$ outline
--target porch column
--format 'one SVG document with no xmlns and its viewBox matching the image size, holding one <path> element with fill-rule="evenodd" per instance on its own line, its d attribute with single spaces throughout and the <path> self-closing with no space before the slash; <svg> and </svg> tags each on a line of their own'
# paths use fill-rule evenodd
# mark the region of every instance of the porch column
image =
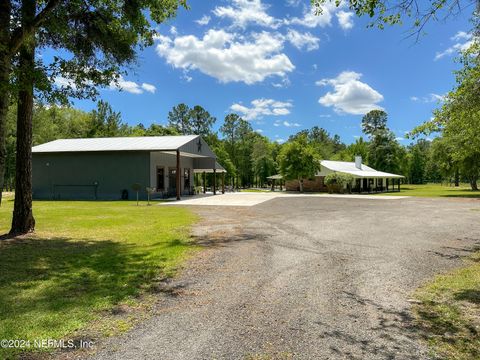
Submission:
<svg viewBox="0 0 480 360">
<path fill-rule="evenodd" d="M 225 172 L 222 172 L 222 194 L 225 194 Z"/>
<path fill-rule="evenodd" d="M 206 173 L 204 170 L 203 175 L 203 192 L 205 195 L 206 191 Z"/>
<path fill-rule="evenodd" d="M 213 194 L 216 195 L 216 170 L 214 167 L 213 172 Z"/>
<path fill-rule="evenodd" d="M 180 166 L 180 152 L 177 148 L 176 155 L 176 199 L 180 201 L 181 187 Z"/>
</svg>

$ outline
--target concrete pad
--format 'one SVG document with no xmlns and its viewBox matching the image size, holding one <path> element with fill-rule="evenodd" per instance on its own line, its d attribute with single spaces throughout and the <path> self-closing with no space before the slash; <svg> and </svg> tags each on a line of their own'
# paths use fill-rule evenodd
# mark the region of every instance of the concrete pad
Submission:
<svg viewBox="0 0 480 360">
<path fill-rule="evenodd" d="M 168 201 L 159 205 L 186 205 L 209 206 L 243 206 L 248 207 L 257 205 L 275 198 L 296 197 L 315 197 L 320 198 L 324 197 L 331 198 L 341 198 L 371 200 L 399 200 L 407 197 L 405 196 L 382 196 L 366 195 L 344 194 L 308 194 L 277 192 L 239 192 L 235 193 L 231 193 L 215 195 L 200 195 L 185 197 L 179 201 Z"/>
</svg>

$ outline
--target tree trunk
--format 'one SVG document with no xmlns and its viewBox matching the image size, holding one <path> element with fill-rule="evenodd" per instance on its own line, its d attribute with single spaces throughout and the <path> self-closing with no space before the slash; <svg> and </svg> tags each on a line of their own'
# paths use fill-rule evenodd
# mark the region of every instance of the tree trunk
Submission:
<svg viewBox="0 0 480 360">
<path fill-rule="evenodd" d="M 473 178 L 470 180 L 471 188 L 474 191 L 478 191 L 478 189 L 477 178 Z"/>
<path fill-rule="evenodd" d="M 300 189 L 300 193 L 303 193 L 303 179 L 300 179 L 299 182 Z"/>
<path fill-rule="evenodd" d="M 9 102 L 9 90 L 10 58 L 7 48 L 2 46 L 0 49 L 0 207 L 2 202 L 2 194 L 4 186 L 6 163 L 6 121 Z M 8 44 L 10 35 L 9 31 L 11 11 L 11 6 L 10 1 L 0 1 L 0 44 L 4 45 Z"/>
<path fill-rule="evenodd" d="M 23 234 L 34 231 L 35 223 L 32 210 L 32 128 L 33 102 L 34 75 L 35 61 L 35 43 L 33 34 L 22 46 L 19 53 L 19 71 L 18 80 L 19 84 L 18 99 L 17 122 L 16 163 L 15 195 L 13 216 L 10 234 L 15 235 Z M 23 25 L 30 23 L 34 19 L 36 8 L 36 4 L 35 0 L 22 0 L 22 19 Z"/>
<path fill-rule="evenodd" d="M 460 177 L 458 167 L 455 171 L 454 180 L 454 185 L 455 187 L 459 187 L 460 183 Z"/>
</svg>

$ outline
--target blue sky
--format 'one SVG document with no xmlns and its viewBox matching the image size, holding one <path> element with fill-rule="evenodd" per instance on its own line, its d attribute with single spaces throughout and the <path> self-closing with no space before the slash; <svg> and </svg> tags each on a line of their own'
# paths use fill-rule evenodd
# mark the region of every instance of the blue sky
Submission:
<svg viewBox="0 0 480 360">
<path fill-rule="evenodd" d="M 181 101 L 191 106 L 201 105 L 217 118 L 216 130 L 220 126 L 225 115 L 230 112 L 236 112 L 251 122 L 253 128 L 272 139 L 280 142 L 302 129 L 315 126 L 323 127 L 333 134 L 339 134 L 344 142 L 351 143 L 361 134 L 360 121 L 364 113 L 375 108 L 383 108 L 389 115 L 389 126 L 404 145 L 410 141 L 403 139 L 405 132 L 431 117 L 432 109 L 438 106 L 438 100 L 455 85 L 453 72 L 458 66 L 454 60 L 459 50 L 467 46 L 471 39 L 468 9 L 463 15 L 446 21 L 429 23 L 418 42 L 413 38 L 405 38 L 408 25 L 388 27 L 384 30 L 365 28 L 370 19 L 356 17 L 346 9 L 327 8 L 319 18 L 310 13 L 309 0 L 246 0 L 200 1 L 189 1 L 190 10 L 180 10 L 177 17 L 159 27 L 159 34 L 154 46 L 140 52 L 138 64 L 118 85 L 123 89 L 102 89 L 100 97 L 109 102 L 116 111 L 120 111 L 124 120 L 130 124 L 142 123 L 147 126 L 153 123 L 166 124 L 168 111 Z M 75 101 L 75 106 L 88 110 L 96 105 L 87 101 Z"/>
</svg>

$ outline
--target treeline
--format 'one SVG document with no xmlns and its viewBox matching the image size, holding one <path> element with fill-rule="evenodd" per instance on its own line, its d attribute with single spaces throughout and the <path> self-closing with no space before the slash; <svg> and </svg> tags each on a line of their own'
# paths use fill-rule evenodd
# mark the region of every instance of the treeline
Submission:
<svg viewBox="0 0 480 360">
<path fill-rule="evenodd" d="M 362 128 L 365 136 L 348 145 L 342 142 L 338 135 L 330 135 L 325 129 L 315 126 L 291 136 L 285 144 L 280 144 L 254 131 L 250 123 L 236 114 L 227 114 L 217 132 L 212 127 L 217 123 L 217 119 L 201 106 L 190 107 L 184 104 L 176 105 L 168 114 L 168 121 L 167 125 L 153 124 L 145 126 L 141 123 L 130 125 L 123 121 L 120 113 L 113 110 L 107 102 L 99 101 L 95 110 L 88 112 L 69 107 L 65 107 L 36 105 L 33 118 L 33 144 L 36 145 L 62 138 L 118 137 L 125 136 L 153 136 L 199 134 L 204 137 L 217 155 L 219 163 L 227 170 L 227 183 L 235 188 L 257 186 L 262 187 L 267 185 L 267 177 L 280 172 L 292 178 L 299 178 L 288 162 L 292 156 L 282 156 L 282 150 L 293 143 L 300 142 L 297 148 L 293 148 L 302 158 L 293 161 L 300 165 L 302 171 L 310 167 L 304 162 L 308 155 L 304 150 L 310 151 L 314 160 L 327 159 L 345 161 L 353 161 L 356 155 L 362 156 L 364 163 L 378 170 L 405 175 L 408 183 L 418 184 L 427 182 L 456 181 L 465 180 L 460 171 L 444 164 L 440 159 L 445 158 L 445 150 L 438 139 L 431 141 L 421 139 L 408 146 L 402 146 L 387 126 L 387 115 L 384 111 L 373 110 L 362 118 Z M 15 120 L 16 108 L 9 109 L 7 124 L 7 156 L 5 178 L 5 185 L 8 190 L 13 189 L 15 181 Z M 308 177 L 316 171 L 313 164 L 311 169 L 301 176 Z M 282 160 L 286 162 L 282 168 Z"/>
</svg>

